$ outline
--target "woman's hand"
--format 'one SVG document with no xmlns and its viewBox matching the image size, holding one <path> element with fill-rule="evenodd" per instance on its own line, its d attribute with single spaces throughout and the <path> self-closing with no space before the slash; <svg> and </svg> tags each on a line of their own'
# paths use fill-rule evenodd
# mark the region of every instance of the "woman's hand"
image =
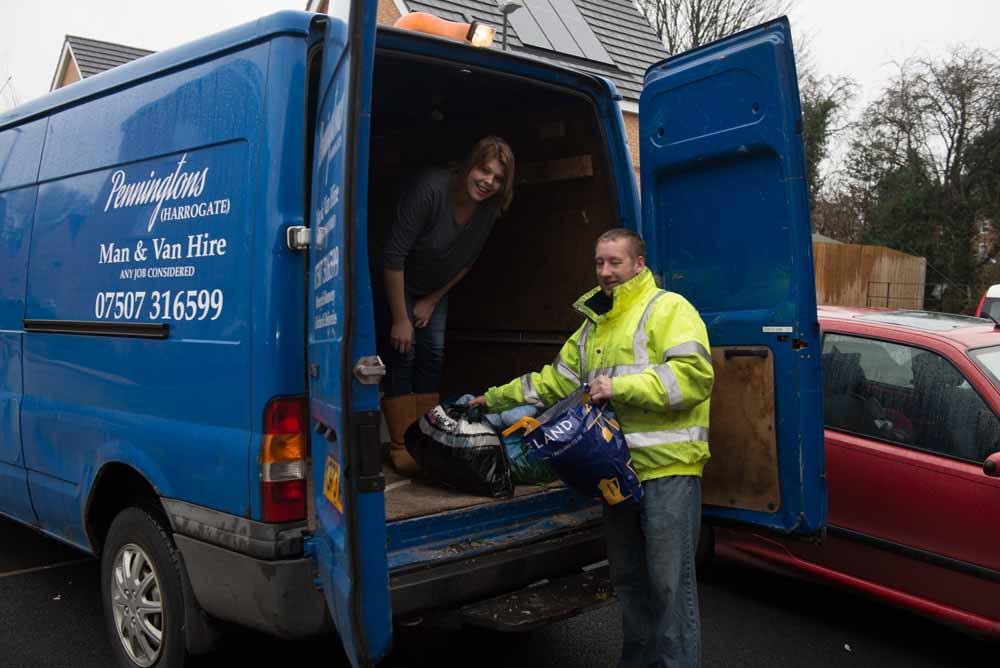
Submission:
<svg viewBox="0 0 1000 668">
<path fill-rule="evenodd" d="M 393 323 L 390 334 L 390 341 L 393 348 L 401 354 L 405 354 L 409 353 L 413 346 L 414 330 L 412 323 L 408 320 L 401 320 Z"/>
<path fill-rule="evenodd" d="M 439 301 L 431 296 L 426 296 L 417 299 L 413 306 L 413 315 L 414 323 L 417 328 L 421 328 L 426 327 Z"/>
<path fill-rule="evenodd" d="M 471 407 L 476 407 L 480 406 L 486 409 L 487 405 L 484 395 L 480 395 L 472 399 L 467 405 Z"/>
</svg>

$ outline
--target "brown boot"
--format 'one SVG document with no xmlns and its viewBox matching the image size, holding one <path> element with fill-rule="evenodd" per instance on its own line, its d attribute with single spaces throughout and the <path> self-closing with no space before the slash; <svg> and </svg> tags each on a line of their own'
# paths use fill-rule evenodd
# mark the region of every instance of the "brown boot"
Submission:
<svg viewBox="0 0 1000 668">
<path fill-rule="evenodd" d="M 439 393 L 423 393 L 414 395 L 416 402 L 416 418 L 418 419 L 435 407 L 440 403 Z"/>
<path fill-rule="evenodd" d="M 395 397 L 382 399 L 381 407 L 386 420 L 391 442 L 389 452 L 389 458 L 392 465 L 399 474 L 408 477 L 414 477 L 419 471 L 419 466 L 405 448 L 405 433 L 407 429 L 418 417 L 416 410 L 416 395 L 408 394 Z"/>
</svg>

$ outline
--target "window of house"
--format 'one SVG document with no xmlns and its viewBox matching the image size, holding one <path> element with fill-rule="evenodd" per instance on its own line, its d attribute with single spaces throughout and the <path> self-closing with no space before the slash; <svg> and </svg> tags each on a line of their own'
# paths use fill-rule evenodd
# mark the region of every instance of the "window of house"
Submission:
<svg viewBox="0 0 1000 668">
<path fill-rule="evenodd" d="M 1000 448 L 1000 421 L 960 371 L 942 355 L 921 348 L 885 341 L 829 332 L 824 338 L 822 359 L 824 376 L 825 423 L 827 427 L 977 463 Z"/>
</svg>

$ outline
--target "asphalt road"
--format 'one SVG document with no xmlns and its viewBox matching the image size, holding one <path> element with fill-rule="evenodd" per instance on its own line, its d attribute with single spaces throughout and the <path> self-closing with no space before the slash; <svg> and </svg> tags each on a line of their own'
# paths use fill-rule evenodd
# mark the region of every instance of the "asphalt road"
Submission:
<svg viewBox="0 0 1000 668">
<path fill-rule="evenodd" d="M 701 578 L 704 668 L 868 668 L 982 667 L 1000 664 L 1000 648 L 914 616 L 849 594 L 731 566 L 717 565 Z M 7 668 L 110 668 L 114 660 L 106 638 L 99 595 L 99 572 L 96 560 L 0 518 L 0 666 Z M 614 667 L 622 636 L 617 607 L 613 605 L 527 634 L 509 635 L 472 630 L 440 631 L 418 627 L 400 630 L 386 667 L 429 665 L 437 667 L 556 666 L 571 668 Z M 284 665 L 324 657 L 324 668 L 347 666 L 335 638 L 290 642 L 277 641 L 251 632 L 229 633 L 218 650 L 191 662 L 194 667 L 218 666 L 234 661 L 249 665 Z"/>
</svg>

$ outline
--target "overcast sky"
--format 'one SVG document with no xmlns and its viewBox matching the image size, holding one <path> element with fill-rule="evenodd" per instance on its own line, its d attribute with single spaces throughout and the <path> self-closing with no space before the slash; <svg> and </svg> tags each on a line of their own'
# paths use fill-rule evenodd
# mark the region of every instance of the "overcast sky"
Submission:
<svg viewBox="0 0 1000 668">
<path fill-rule="evenodd" d="M 66 33 L 153 50 L 161 50 L 284 8 L 303 9 L 306 1 L 256 0 L 223 1 L 215 0 L 171 0 L 161 3 L 114 0 L 41 1 L 37 0 L 0 0 L 0 87 L 7 86 L 0 94 L 0 111 L 10 107 L 14 99 L 23 102 L 48 92 Z M 1000 3 L 995 0 L 953 0 L 946 2 L 923 0 L 800 0 L 791 17 L 796 34 L 805 36 L 818 74 L 849 75 L 860 84 L 859 106 L 877 95 L 882 83 L 894 72 L 892 64 L 916 54 L 940 58 L 958 43 L 1000 51 Z"/>
</svg>

